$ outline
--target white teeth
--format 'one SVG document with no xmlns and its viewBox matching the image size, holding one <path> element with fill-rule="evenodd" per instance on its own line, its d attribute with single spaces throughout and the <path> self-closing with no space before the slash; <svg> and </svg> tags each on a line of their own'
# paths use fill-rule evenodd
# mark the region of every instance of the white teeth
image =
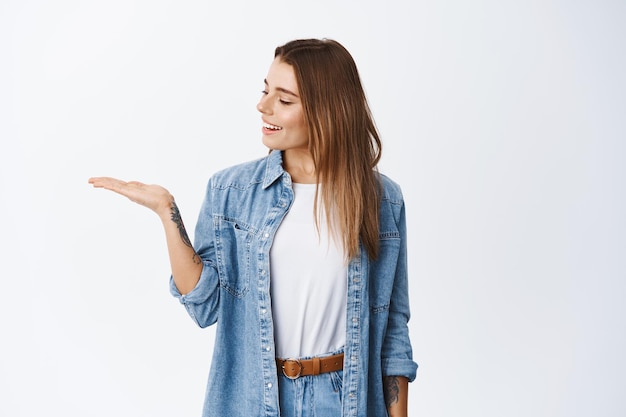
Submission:
<svg viewBox="0 0 626 417">
<path fill-rule="evenodd" d="M 283 128 L 278 126 L 277 126 L 266 123 L 263 123 L 263 127 L 268 129 L 275 130 L 280 130 Z"/>
</svg>

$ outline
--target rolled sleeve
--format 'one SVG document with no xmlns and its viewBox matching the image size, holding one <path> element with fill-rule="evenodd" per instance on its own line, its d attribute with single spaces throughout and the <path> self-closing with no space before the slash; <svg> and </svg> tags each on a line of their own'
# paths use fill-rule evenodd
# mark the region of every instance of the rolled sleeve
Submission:
<svg viewBox="0 0 626 417">
<path fill-rule="evenodd" d="M 418 366 L 413 360 L 409 359 L 384 359 L 382 362 L 382 371 L 383 375 L 388 376 L 402 376 L 407 378 L 411 382 L 415 380 Z"/>
<path fill-rule="evenodd" d="M 219 291 L 217 271 L 205 260 L 200 278 L 193 290 L 183 296 L 176 286 L 172 276 L 170 276 L 170 293 L 180 301 L 185 307 L 191 318 L 201 327 L 206 327 L 217 322 L 217 310 L 219 299 Z"/>
<path fill-rule="evenodd" d="M 382 355 L 382 371 L 384 376 L 406 376 L 411 382 L 415 379 L 418 365 L 413 361 L 411 343 L 409 337 L 408 322 L 410 318 L 410 309 L 408 285 L 407 260 L 406 237 L 406 224 L 404 204 L 402 204 L 398 214 L 397 223 L 401 238 L 401 245 L 395 273 L 392 293 L 390 302 L 387 328 L 383 342 Z"/>
<path fill-rule="evenodd" d="M 201 327 L 206 327 L 216 322 L 218 317 L 219 297 L 219 274 L 214 260 L 215 256 L 214 231 L 212 225 L 212 192 L 211 181 L 209 181 L 204 201 L 201 208 L 195 230 L 195 241 L 194 246 L 203 263 L 203 268 L 199 280 L 194 288 L 189 293 L 182 295 L 176 286 L 172 276 L 170 276 L 170 293 L 182 303 L 193 320 Z"/>
</svg>

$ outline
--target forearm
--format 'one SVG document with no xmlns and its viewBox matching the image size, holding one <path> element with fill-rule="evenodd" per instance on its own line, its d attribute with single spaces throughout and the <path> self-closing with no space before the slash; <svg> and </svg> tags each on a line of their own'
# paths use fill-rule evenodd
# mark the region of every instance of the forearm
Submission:
<svg viewBox="0 0 626 417">
<path fill-rule="evenodd" d="M 203 266 L 200 258 L 194 249 L 188 235 L 178 208 L 173 198 L 171 200 L 169 211 L 164 211 L 158 214 L 164 226 L 173 279 L 177 288 L 182 295 L 187 294 L 195 287 L 199 280 Z"/>
<path fill-rule="evenodd" d="M 408 380 L 406 377 L 394 376 L 388 376 L 383 378 L 384 396 L 389 417 L 408 417 Z"/>
<path fill-rule="evenodd" d="M 178 209 L 172 195 L 163 187 L 155 184 L 149 185 L 136 181 L 129 182 L 109 177 L 91 177 L 88 182 L 96 188 L 102 188 L 110 190 L 126 197 L 132 201 L 148 208 L 157 214 L 161 220 L 164 227 L 172 272 L 176 286 L 181 294 L 186 294 L 194 288 L 199 280 L 203 266 L 200 258 L 195 251 L 188 236 Z"/>
</svg>

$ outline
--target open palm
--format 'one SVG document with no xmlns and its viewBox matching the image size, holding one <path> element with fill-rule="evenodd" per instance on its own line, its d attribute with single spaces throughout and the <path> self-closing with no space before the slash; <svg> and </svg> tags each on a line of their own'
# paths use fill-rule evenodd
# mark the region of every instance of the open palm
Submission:
<svg viewBox="0 0 626 417">
<path fill-rule="evenodd" d="M 160 215 L 169 213 L 173 198 L 169 191 L 160 185 L 152 184 L 146 184 L 136 181 L 127 182 L 115 178 L 107 177 L 94 177 L 89 179 L 89 183 L 96 188 L 103 188 L 117 193 L 126 197 L 132 201 L 148 208 Z"/>
</svg>

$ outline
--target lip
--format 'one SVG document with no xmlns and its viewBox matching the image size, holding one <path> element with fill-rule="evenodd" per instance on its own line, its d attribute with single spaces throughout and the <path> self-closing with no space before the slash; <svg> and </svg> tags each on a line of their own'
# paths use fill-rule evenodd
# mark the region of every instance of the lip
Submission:
<svg viewBox="0 0 626 417">
<path fill-rule="evenodd" d="M 262 133 L 265 135 L 270 135 L 275 134 L 281 131 L 282 131 L 282 127 L 273 124 L 266 121 L 267 120 L 262 119 L 263 123 L 262 128 Z M 280 129 L 274 129 L 269 126 L 277 127 Z"/>
</svg>

